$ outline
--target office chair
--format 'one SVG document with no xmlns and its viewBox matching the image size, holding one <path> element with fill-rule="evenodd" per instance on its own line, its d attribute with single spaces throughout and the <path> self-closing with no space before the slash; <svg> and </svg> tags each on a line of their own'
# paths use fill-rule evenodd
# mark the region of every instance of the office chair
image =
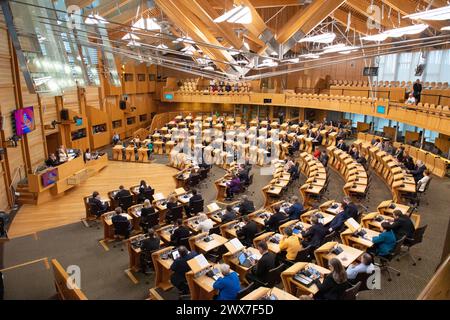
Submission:
<svg viewBox="0 0 450 320">
<path fill-rule="evenodd" d="M 200 175 L 196 175 L 188 179 L 186 185 L 190 188 L 192 188 L 196 186 L 200 183 L 201 177 Z"/>
<path fill-rule="evenodd" d="M 177 243 L 175 243 L 175 246 L 179 247 L 180 246 L 184 246 L 190 250 L 189 237 L 184 237 L 186 238 L 182 238 L 177 241 Z"/>
<path fill-rule="evenodd" d="M 323 240 L 322 244 L 336 240 L 336 238 L 339 238 L 339 233 L 336 231 L 332 231 L 332 232 L 326 235 Z"/>
<path fill-rule="evenodd" d="M 127 213 L 128 208 L 132 206 L 133 204 L 133 196 L 131 195 L 127 196 L 126 196 L 119 198 L 119 205 L 125 213 L 126 211 Z"/>
<path fill-rule="evenodd" d="M 268 282 L 263 285 L 269 288 L 272 288 L 277 285 L 281 282 L 281 273 L 285 270 L 285 266 L 283 263 L 278 266 L 270 270 L 269 269 L 268 278 Z"/>
<path fill-rule="evenodd" d="M 148 199 L 151 203 L 154 199 L 153 194 L 154 196 L 155 190 L 153 189 L 148 189 L 143 192 L 144 201 L 146 199 Z"/>
<path fill-rule="evenodd" d="M 239 300 L 244 297 L 250 293 L 257 288 L 254 282 L 250 282 L 249 285 L 241 289 L 237 294 L 237 300 Z"/>
<path fill-rule="evenodd" d="M 127 221 L 121 221 L 113 223 L 114 228 L 114 232 L 115 240 L 121 242 L 125 239 L 128 239 L 130 235 L 129 222 Z M 116 246 L 114 243 L 113 247 L 115 248 Z M 123 251 L 123 247 L 122 246 L 121 251 Z"/>
<path fill-rule="evenodd" d="M 342 297 L 342 300 L 356 300 L 357 295 L 359 291 L 360 285 L 361 287 L 361 282 L 358 282 L 353 286 L 346 290 L 345 291 Z"/>
<path fill-rule="evenodd" d="M 153 228 L 153 227 L 158 225 L 159 223 L 159 213 L 155 212 L 145 217 L 145 218 L 146 219 L 142 218 L 141 219 L 140 225 L 144 232 L 145 233 L 149 232 L 148 231 L 148 229 Z"/>
<path fill-rule="evenodd" d="M 367 285 L 367 282 L 370 277 L 374 275 L 375 271 L 374 269 L 371 273 L 367 273 L 363 272 L 364 273 L 358 273 L 358 274 L 354 280 L 349 281 L 352 285 L 354 284 L 355 285 L 358 283 L 360 283 L 359 292 L 363 291 L 370 290 Z"/>
<path fill-rule="evenodd" d="M 197 200 L 192 202 L 192 206 L 190 206 L 190 213 L 191 215 L 195 215 L 200 212 L 203 212 L 204 206 L 204 201 L 202 198 L 201 200 Z"/>
<path fill-rule="evenodd" d="M 212 228 L 209 231 L 209 235 L 215 234 L 220 235 L 220 226 L 216 226 Z"/>
<path fill-rule="evenodd" d="M 397 257 L 397 262 L 402 257 L 406 255 L 410 257 L 413 262 L 412 266 L 416 266 L 416 260 L 414 256 L 410 254 L 410 248 L 416 245 L 421 243 L 423 241 L 423 237 L 425 232 L 427 228 L 427 225 L 424 225 L 424 226 L 417 228 L 414 233 L 413 238 L 406 238 L 403 244 L 407 249 L 406 251 L 402 253 Z M 421 261 L 421 257 L 417 257 L 417 261 Z"/>
<path fill-rule="evenodd" d="M 180 205 L 172 208 L 171 208 L 166 216 L 166 222 L 170 224 L 179 219 L 182 219 L 183 215 L 183 206 Z"/>
<path fill-rule="evenodd" d="M 97 229 L 100 229 L 100 218 L 103 213 L 107 212 L 108 209 L 104 210 L 102 210 L 96 205 L 92 203 L 89 203 L 89 207 L 90 215 L 94 215 L 95 216 L 94 225 L 95 227 L 96 225 Z"/>
<path fill-rule="evenodd" d="M 152 253 L 156 251 L 157 250 L 152 250 L 154 251 L 142 251 L 140 256 L 141 262 L 141 272 L 147 275 L 153 273 L 154 273 L 154 267 L 152 257 Z"/>
<path fill-rule="evenodd" d="M 401 248 L 404 242 L 406 237 L 405 236 L 400 239 L 396 241 L 396 245 L 391 253 L 385 256 L 381 256 L 379 255 L 375 256 L 381 261 L 378 265 L 379 266 L 381 271 L 386 271 L 388 274 L 388 281 L 392 281 L 391 274 L 391 270 L 396 272 L 397 276 L 400 276 L 400 271 L 390 266 L 390 262 L 395 258 L 399 256 L 401 252 Z"/>
<path fill-rule="evenodd" d="M 311 262 L 314 256 L 314 247 L 311 246 L 311 245 L 305 248 L 304 248 L 298 252 L 296 257 L 294 261 L 294 263 L 299 262 Z"/>
</svg>

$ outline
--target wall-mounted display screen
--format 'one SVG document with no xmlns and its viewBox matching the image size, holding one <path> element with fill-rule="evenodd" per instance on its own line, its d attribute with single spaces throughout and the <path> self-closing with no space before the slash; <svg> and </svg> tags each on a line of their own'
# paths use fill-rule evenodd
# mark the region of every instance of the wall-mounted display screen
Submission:
<svg viewBox="0 0 450 320">
<path fill-rule="evenodd" d="M 173 94 L 171 93 L 166 93 L 164 96 L 166 100 L 173 100 Z"/>
<path fill-rule="evenodd" d="M 35 129 L 35 124 L 34 111 L 33 107 L 25 107 L 27 108 L 19 109 L 14 111 L 14 116 L 16 128 L 16 134 L 19 136 L 29 133 Z"/>
<path fill-rule="evenodd" d="M 377 113 L 384 114 L 385 114 L 385 106 L 379 105 L 377 107 Z"/>
</svg>

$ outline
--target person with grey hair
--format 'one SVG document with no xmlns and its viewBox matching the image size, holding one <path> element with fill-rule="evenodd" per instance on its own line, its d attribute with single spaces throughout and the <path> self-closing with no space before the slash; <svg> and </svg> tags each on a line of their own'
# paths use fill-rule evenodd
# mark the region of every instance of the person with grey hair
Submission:
<svg viewBox="0 0 450 320">
<path fill-rule="evenodd" d="M 213 284 L 213 288 L 219 292 L 217 296 L 215 296 L 215 300 L 237 300 L 237 295 L 240 290 L 240 282 L 238 274 L 230 269 L 230 266 L 227 264 L 219 264 L 219 270 L 223 276 L 216 280 Z"/>
<path fill-rule="evenodd" d="M 213 228 L 214 224 L 214 222 L 210 219 L 209 219 L 205 213 L 201 213 L 197 216 L 199 216 L 199 220 L 198 228 L 200 232 L 208 232 Z"/>
<path fill-rule="evenodd" d="M 424 174 L 423 174 L 424 172 L 427 168 L 423 162 L 424 161 L 418 160 L 417 159 L 416 164 L 413 170 L 409 170 L 408 172 L 413 175 L 414 179 L 416 183 L 423 178 Z"/>
<path fill-rule="evenodd" d="M 360 264 L 354 263 L 349 266 L 348 267 L 346 271 L 347 275 L 348 280 L 354 280 L 359 275 L 357 274 L 364 273 L 371 274 L 374 270 L 374 266 L 372 262 L 372 256 L 368 253 L 364 253 L 361 260 Z"/>
</svg>

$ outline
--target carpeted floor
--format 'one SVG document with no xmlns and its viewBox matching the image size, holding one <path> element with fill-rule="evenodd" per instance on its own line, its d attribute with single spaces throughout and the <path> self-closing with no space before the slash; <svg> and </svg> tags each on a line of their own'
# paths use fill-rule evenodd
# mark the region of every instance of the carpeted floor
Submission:
<svg viewBox="0 0 450 320">
<path fill-rule="evenodd" d="M 110 251 L 105 251 L 98 241 L 102 238 L 103 229 L 87 228 L 80 222 L 37 233 L 37 238 L 29 236 L 14 239 L 4 244 L 3 253 L 3 262 L 0 256 L 0 266 L 9 267 L 43 258 L 56 258 L 65 267 L 76 264 L 81 269 L 81 288 L 89 299 L 145 299 L 148 295 L 148 289 L 154 286 L 153 275 L 135 274 L 140 283 L 134 285 L 123 271 L 128 268 L 128 253 L 126 247 L 121 248 L 110 245 Z M 392 282 L 386 281 L 386 277 L 382 276 L 382 289 L 359 293 L 358 299 L 415 299 L 433 274 L 439 261 L 444 242 L 449 216 L 449 198 L 450 180 L 434 177 L 427 196 L 429 205 L 423 204 L 419 208 L 422 224 L 429 224 L 423 243 L 413 249 L 413 253 L 424 258 L 416 266 L 412 266 L 408 258 L 404 257 L 398 262 L 394 261 L 392 265 L 402 271 L 401 277 L 393 277 Z M 5 299 L 53 299 L 55 295 L 51 269 L 47 269 L 42 259 L 37 262 L 4 272 L 5 292 Z M 378 204 L 392 196 L 383 181 L 374 174 L 367 205 L 370 211 L 375 211 Z M 271 176 L 261 175 L 259 167 L 253 166 L 254 182 L 247 192 L 257 207 L 262 206 L 263 199 L 260 189 L 270 181 Z M 213 181 L 224 175 L 224 170 L 214 167 L 208 180 L 203 182 L 199 190 L 205 199 L 205 203 L 209 203 L 215 199 L 215 190 L 212 186 Z M 342 189 L 344 181 L 335 171 L 329 170 L 331 180 L 326 198 L 340 200 L 343 195 Z M 176 299 L 176 293 L 172 290 L 163 294 L 168 299 Z M 290 189 L 286 195 L 299 195 L 297 187 Z M 166 163 L 166 157 L 156 156 L 155 162 Z M 151 184 L 151 177 L 143 177 Z M 304 181 L 304 177 L 300 177 L 299 185 Z M 80 198 L 80 211 L 82 209 Z"/>
</svg>

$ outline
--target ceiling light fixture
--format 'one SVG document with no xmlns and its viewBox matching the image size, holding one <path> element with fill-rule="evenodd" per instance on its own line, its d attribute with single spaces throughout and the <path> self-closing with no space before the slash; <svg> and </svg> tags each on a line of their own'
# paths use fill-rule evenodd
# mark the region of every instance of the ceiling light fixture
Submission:
<svg viewBox="0 0 450 320">
<path fill-rule="evenodd" d="M 97 14 L 89 14 L 87 18 L 85 19 L 85 23 L 91 25 L 99 24 L 100 23 L 106 24 L 110 23 L 101 16 Z"/>
<path fill-rule="evenodd" d="M 307 37 L 303 38 L 297 42 L 303 43 L 304 42 L 323 43 L 328 44 L 328 43 L 332 43 L 336 37 L 336 34 L 331 32 L 329 33 L 325 33 L 317 35 Z"/>
<path fill-rule="evenodd" d="M 446 20 L 450 19 L 450 5 L 447 6 L 438 8 L 424 11 L 404 16 L 403 18 L 407 18 L 415 20 L 419 19 L 422 20 Z"/>
<path fill-rule="evenodd" d="M 154 31 L 157 30 L 161 30 L 161 28 L 154 18 L 144 18 L 142 17 L 132 25 L 131 29 L 134 30 L 139 30 L 137 29 Z"/>
<path fill-rule="evenodd" d="M 429 27 L 428 26 L 427 24 L 416 24 L 418 25 L 413 25 L 405 27 L 399 28 L 390 29 L 378 34 L 367 36 L 361 38 L 362 40 L 371 41 L 383 41 L 389 37 L 395 37 L 393 38 L 400 37 L 406 35 L 410 35 L 417 34 L 422 32 Z"/>
<path fill-rule="evenodd" d="M 142 44 L 134 40 L 130 40 L 127 45 L 127 46 L 131 46 L 140 47 L 141 45 Z"/>
<path fill-rule="evenodd" d="M 129 40 L 131 39 L 136 40 L 140 40 L 140 38 L 136 35 L 132 33 L 128 33 L 126 34 L 120 39 L 125 40 Z"/>
<path fill-rule="evenodd" d="M 348 46 L 342 43 L 339 43 L 339 44 L 328 46 L 323 48 L 323 54 L 340 52 L 355 51 L 359 49 L 359 47 L 352 46 Z"/>
<path fill-rule="evenodd" d="M 444 27 L 443 27 L 439 30 L 444 31 L 450 31 L 450 26 L 446 26 Z"/>
</svg>

